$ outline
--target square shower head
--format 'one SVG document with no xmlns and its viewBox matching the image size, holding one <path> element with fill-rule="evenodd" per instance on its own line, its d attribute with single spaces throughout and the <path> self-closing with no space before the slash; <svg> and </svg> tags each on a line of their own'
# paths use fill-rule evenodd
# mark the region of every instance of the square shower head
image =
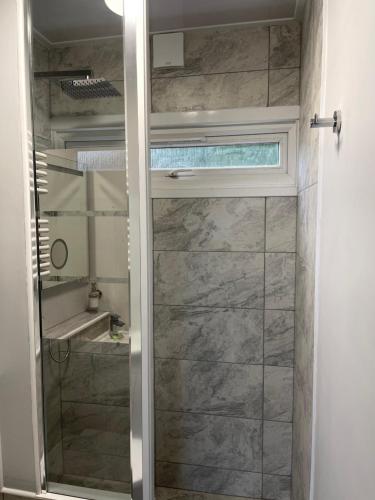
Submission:
<svg viewBox="0 0 375 500">
<path fill-rule="evenodd" d="M 116 97 L 121 96 L 120 92 L 108 81 L 104 78 L 86 78 L 88 79 L 76 80 L 67 80 L 61 81 L 61 87 L 63 92 L 74 99 L 82 99 L 101 98 Z"/>
</svg>

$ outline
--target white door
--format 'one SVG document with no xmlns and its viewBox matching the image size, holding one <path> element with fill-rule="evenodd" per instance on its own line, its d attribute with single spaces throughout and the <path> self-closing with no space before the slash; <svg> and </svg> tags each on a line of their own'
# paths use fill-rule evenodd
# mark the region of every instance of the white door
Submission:
<svg viewBox="0 0 375 500">
<path fill-rule="evenodd" d="M 317 370 L 316 393 L 315 462 L 313 500 L 369 500 L 375 498 L 375 153 L 374 106 L 375 78 L 375 0 L 325 0 L 325 115 L 330 117 L 335 109 L 342 109 L 343 125 L 340 141 L 328 130 L 321 132 L 323 138 L 320 185 L 320 220 L 318 292 Z"/>
</svg>

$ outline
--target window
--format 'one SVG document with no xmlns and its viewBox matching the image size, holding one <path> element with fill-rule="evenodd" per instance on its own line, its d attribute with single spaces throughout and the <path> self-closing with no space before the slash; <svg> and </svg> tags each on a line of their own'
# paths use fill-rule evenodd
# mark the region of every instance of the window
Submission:
<svg viewBox="0 0 375 500">
<path fill-rule="evenodd" d="M 267 124 L 247 126 L 237 125 L 211 127 L 163 129 L 151 131 L 150 163 L 151 173 L 152 197 L 167 197 L 264 196 L 290 196 L 296 194 L 295 168 L 296 164 L 296 123 L 271 125 Z"/>
<path fill-rule="evenodd" d="M 264 167 L 265 168 L 279 168 L 281 163 L 280 155 L 281 151 L 280 142 L 275 140 L 267 142 L 263 139 L 256 140 L 254 137 L 247 137 L 246 136 L 236 138 L 230 137 L 226 144 L 214 143 L 214 137 L 208 144 L 188 145 L 179 144 L 174 146 L 168 145 L 163 147 L 157 146 L 151 146 L 151 170 L 194 169 L 235 169 L 239 168 L 243 169 Z"/>
</svg>

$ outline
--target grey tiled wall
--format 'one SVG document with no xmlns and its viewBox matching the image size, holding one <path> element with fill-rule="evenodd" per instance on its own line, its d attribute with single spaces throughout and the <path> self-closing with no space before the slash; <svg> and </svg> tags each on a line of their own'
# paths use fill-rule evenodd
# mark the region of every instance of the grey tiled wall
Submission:
<svg viewBox="0 0 375 500">
<path fill-rule="evenodd" d="M 290 500 L 293 405 L 296 197 L 267 198 L 154 199 L 153 204 L 154 236 L 154 303 L 156 444 L 156 480 L 158 497 L 164 499 L 184 495 L 211 500 L 216 495 L 277 500 Z"/>
<path fill-rule="evenodd" d="M 49 147 L 51 138 L 50 117 L 50 106 L 49 81 L 45 79 L 35 79 L 32 86 L 33 96 L 33 108 L 34 130 L 35 139 L 37 147 Z M 33 71 L 37 72 L 48 71 L 49 67 L 49 50 L 47 46 L 36 38 L 33 38 Z"/>
<path fill-rule="evenodd" d="M 157 112 L 182 111 L 204 109 L 239 108 L 250 106 L 278 106 L 299 104 L 300 58 L 300 25 L 294 22 L 283 25 L 267 26 L 248 26 L 195 30 L 185 32 L 185 67 L 181 69 L 172 68 L 152 70 L 152 111 Z M 92 68 L 95 76 L 109 79 L 122 93 L 123 81 L 122 39 L 117 38 L 55 47 L 49 46 L 37 39 L 34 40 L 34 66 L 37 71 L 69 70 L 77 68 Z M 50 117 L 108 114 L 123 114 L 124 105 L 122 97 L 104 99 L 74 100 L 63 94 L 58 84 L 40 79 L 34 84 L 36 134 L 46 146 L 50 140 Z"/>
<path fill-rule="evenodd" d="M 300 31 L 299 23 L 290 23 L 285 25 L 269 26 L 248 26 L 194 30 L 185 32 L 185 67 L 152 70 L 152 108 L 154 112 L 167 112 L 209 109 L 238 108 L 250 106 L 278 106 L 299 104 Z"/>
<path fill-rule="evenodd" d="M 302 47 L 301 115 L 300 126 L 298 203 L 296 297 L 296 357 L 294 395 L 293 476 L 293 500 L 309 500 L 311 459 L 312 426 L 313 383 L 314 333 L 315 248 L 317 213 L 317 191 L 319 148 L 319 134 L 317 130 L 311 130 L 309 126 L 309 118 L 320 111 L 321 68 L 322 48 L 322 0 L 308 0 L 306 4 L 305 18 L 303 26 Z"/>
<path fill-rule="evenodd" d="M 44 377 L 48 456 L 47 469 L 49 481 L 120 492 L 130 492 L 130 457 L 129 388 L 129 357 L 128 344 L 109 342 L 96 342 L 89 340 L 72 339 L 71 344 L 71 354 L 66 362 L 59 365 L 51 360 L 48 351 L 48 341 L 44 341 Z M 66 342 L 55 340 L 53 348 L 55 353 L 66 350 Z"/>
</svg>

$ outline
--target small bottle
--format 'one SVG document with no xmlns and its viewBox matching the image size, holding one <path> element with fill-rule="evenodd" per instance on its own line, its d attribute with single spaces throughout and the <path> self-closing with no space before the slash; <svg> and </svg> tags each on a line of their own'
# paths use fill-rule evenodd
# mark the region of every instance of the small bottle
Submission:
<svg viewBox="0 0 375 500">
<path fill-rule="evenodd" d="M 99 301 L 102 295 L 101 291 L 97 289 L 96 284 L 96 282 L 92 282 L 91 285 L 91 290 L 89 294 L 88 307 L 87 311 L 93 312 L 97 312 L 99 308 Z"/>
</svg>

